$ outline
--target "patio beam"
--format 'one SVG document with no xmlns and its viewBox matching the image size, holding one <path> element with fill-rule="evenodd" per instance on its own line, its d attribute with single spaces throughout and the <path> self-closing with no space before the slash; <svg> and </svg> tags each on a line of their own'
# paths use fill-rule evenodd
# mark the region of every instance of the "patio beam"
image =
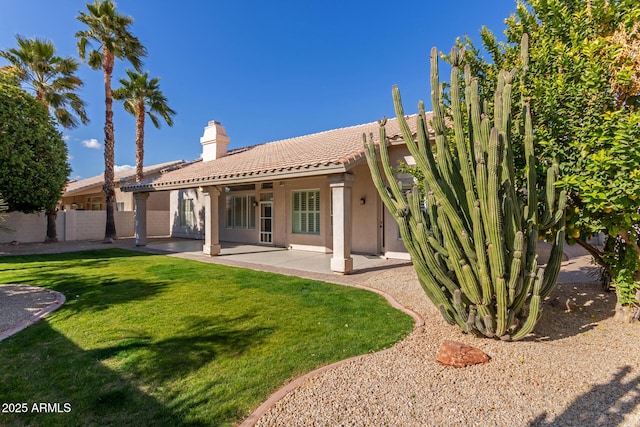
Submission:
<svg viewBox="0 0 640 427">
<path fill-rule="evenodd" d="M 203 247 L 203 252 L 210 256 L 215 256 L 219 254 L 221 249 L 219 238 L 219 202 L 220 190 L 214 186 L 209 186 L 205 187 L 201 187 L 200 190 L 204 195 L 205 217 L 205 241 Z"/>
<path fill-rule="evenodd" d="M 353 260 L 351 256 L 352 234 L 351 217 L 352 219 L 351 198 L 351 189 L 354 179 L 353 175 L 346 173 L 329 178 L 329 183 L 331 191 L 333 215 L 333 253 L 330 265 L 333 272 L 341 274 L 349 274 L 353 269 Z"/>
</svg>

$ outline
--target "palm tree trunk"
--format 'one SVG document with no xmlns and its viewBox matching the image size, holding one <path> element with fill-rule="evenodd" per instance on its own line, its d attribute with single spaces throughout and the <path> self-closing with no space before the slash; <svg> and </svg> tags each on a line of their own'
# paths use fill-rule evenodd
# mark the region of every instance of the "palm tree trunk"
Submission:
<svg viewBox="0 0 640 427">
<path fill-rule="evenodd" d="M 106 223 L 104 243 L 112 243 L 117 237 L 115 222 L 115 201 L 114 178 L 114 147 L 115 141 L 114 137 L 113 114 L 112 106 L 113 100 L 111 86 L 111 74 L 113 70 L 114 58 L 112 53 L 105 48 L 103 51 L 103 62 L 105 93 L 105 128 L 104 126 L 105 137 L 104 158 L 105 162 L 104 181 L 103 190 L 105 195 L 106 215 Z"/>
<path fill-rule="evenodd" d="M 45 243 L 53 243 L 58 242 L 56 225 L 57 211 L 55 207 L 46 211 L 47 223 L 47 233 Z"/>
<path fill-rule="evenodd" d="M 137 108 L 136 121 L 136 182 L 142 181 L 143 177 L 144 146 L 144 133 L 145 111 L 145 105 L 141 100 Z"/>
</svg>

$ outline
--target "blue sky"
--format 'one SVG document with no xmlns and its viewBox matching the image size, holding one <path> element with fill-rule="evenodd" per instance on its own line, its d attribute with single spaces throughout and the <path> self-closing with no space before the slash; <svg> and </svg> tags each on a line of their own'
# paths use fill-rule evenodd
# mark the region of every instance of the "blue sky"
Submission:
<svg viewBox="0 0 640 427">
<path fill-rule="evenodd" d="M 479 31 L 483 24 L 501 35 L 505 19 L 515 8 L 515 0 L 495 0 L 488 2 L 473 0 L 448 1 L 406 0 L 401 6 L 376 0 L 272 1 L 235 0 L 199 1 L 160 1 L 121 0 L 116 2 L 119 12 L 134 17 L 132 31 L 149 50 L 142 70 L 161 78 L 160 85 L 171 106 L 177 112 L 173 128 L 164 126 L 157 131 L 148 120 L 145 132 L 145 165 L 180 159 L 197 160 L 201 151 L 199 140 L 209 120 L 218 120 L 225 127 L 233 148 L 261 143 L 374 121 L 394 114 L 390 88 L 397 83 L 402 92 L 406 113 L 415 112 L 420 98 L 428 102 L 429 53 L 432 46 L 448 52 L 456 37 L 467 34 L 479 42 Z M 0 0 L 0 49 L 15 47 L 15 34 L 52 40 L 61 56 L 77 56 L 75 32 L 84 28 L 76 18 L 87 2 L 79 0 Z M 73 178 L 86 178 L 103 173 L 104 88 L 102 72 L 92 70 L 84 63 L 77 74 L 85 84 L 79 95 L 87 102 L 90 124 L 64 133 L 68 145 Z M 116 166 L 135 165 L 135 121 L 117 102 L 114 106 Z M 113 81 L 115 89 L 129 64 L 117 61 Z"/>
</svg>

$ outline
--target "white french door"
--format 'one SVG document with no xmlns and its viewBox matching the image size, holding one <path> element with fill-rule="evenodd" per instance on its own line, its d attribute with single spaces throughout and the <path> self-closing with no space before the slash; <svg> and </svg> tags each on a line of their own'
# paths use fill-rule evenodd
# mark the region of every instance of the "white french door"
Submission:
<svg viewBox="0 0 640 427">
<path fill-rule="evenodd" d="M 259 204 L 260 213 L 259 218 L 259 242 L 262 244 L 273 244 L 273 201 L 261 201 Z"/>
</svg>

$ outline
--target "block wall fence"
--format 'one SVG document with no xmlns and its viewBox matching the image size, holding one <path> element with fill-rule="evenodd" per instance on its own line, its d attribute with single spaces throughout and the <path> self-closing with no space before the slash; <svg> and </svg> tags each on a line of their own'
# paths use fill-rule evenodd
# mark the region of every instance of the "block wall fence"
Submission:
<svg viewBox="0 0 640 427">
<path fill-rule="evenodd" d="M 97 240 L 103 239 L 106 225 L 106 211 L 77 211 L 61 211 L 57 213 L 56 223 L 58 239 L 62 241 Z M 44 242 L 46 235 L 47 219 L 44 212 L 28 214 L 17 212 L 8 213 L 7 220 L 1 224 L 14 230 L 10 232 L 0 232 L 0 243 L 8 243 L 14 241 L 22 243 Z M 170 218 L 169 211 L 147 211 L 147 236 L 170 236 Z M 135 213 L 130 211 L 115 212 L 115 220 L 118 237 L 133 237 L 135 233 Z"/>
</svg>

